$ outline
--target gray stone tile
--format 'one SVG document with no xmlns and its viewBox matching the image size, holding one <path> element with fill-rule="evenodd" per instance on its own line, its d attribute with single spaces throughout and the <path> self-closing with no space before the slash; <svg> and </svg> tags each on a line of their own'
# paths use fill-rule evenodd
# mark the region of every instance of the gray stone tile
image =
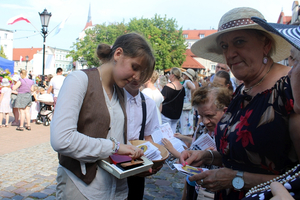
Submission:
<svg viewBox="0 0 300 200">
<path fill-rule="evenodd" d="M 42 198 L 46 198 L 48 195 L 44 193 L 38 192 L 30 194 L 30 197 L 42 199 Z"/>
<path fill-rule="evenodd" d="M 4 191 L 0 191 L 0 196 L 1 196 L 5 198 L 6 196 L 6 198 L 10 198 L 14 196 L 15 196 L 15 194 L 10 192 Z"/>
</svg>

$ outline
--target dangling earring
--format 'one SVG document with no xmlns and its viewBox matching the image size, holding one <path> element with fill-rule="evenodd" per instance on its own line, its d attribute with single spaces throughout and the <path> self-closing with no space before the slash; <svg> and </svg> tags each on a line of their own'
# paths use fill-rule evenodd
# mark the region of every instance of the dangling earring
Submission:
<svg viewBox="0 0 300 200">
<path fill-rule="evenodd" d="M 263 58 L 263 64 L 267 64 L 268 60 L 268 58 L 269 57 L 265 56 Z"/>
</svg>

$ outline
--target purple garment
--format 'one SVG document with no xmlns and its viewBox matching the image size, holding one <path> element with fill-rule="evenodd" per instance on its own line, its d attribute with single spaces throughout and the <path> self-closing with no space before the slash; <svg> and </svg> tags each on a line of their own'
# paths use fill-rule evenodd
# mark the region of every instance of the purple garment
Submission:
<svg viewBox="0 0 300 200">
<path fill-rule="evenodd" d="M 18 93 L 30 93 L 31 91 L 31 87 L 34 83 L 33 80 L 31 80 L 27 78 L 23 79 L 20 79 L 21 84 L 18 90 Z"/>
</svg>

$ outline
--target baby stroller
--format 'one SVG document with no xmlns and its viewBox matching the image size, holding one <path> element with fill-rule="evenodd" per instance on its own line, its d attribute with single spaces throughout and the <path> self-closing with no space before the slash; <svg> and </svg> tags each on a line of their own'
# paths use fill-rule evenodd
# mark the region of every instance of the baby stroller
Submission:
<svg viewBox="0 0 300 200">
<path fill-rule="evenodd" d="M 39 124 L 44 124 L 45 126 L 49 126 L 52 119 L 52 117 L 54 109 L 53 107 L 54 103 L 52 95 L 46 94 L 42 95 L 41 94 L 37 100 L 38 101 L 41 103 L 41 107 L 39 113 L 38 112 L 36 123 Z"/>
</svg>

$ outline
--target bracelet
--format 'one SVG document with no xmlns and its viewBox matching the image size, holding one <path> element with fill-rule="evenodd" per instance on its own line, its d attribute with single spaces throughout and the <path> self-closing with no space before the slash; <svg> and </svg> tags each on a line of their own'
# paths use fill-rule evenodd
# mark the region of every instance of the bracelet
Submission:
<svg viewBox="0 0 300 200">
<path fill-rule="evenodd" d="M 115 151 L 115 153 L 117 153 L 120 147 L 120 142 L 117 142 L 117 147 Z"/>
<path fill-rule="evenodd" d="M 119 149 L 120 144 L 115 138 L 111 137 L 110 136 L 110 140 L 115 143 L 114 144 L 113 152 L 116 153 L 117 153 L 117 152 Z"/>
<path fill-rule="evenodd" d="M 212 151 L 211 150 L 207 150 L 209 153 L 210 151 L 211 157 L 212 155 L 212 160 L 210 164 L 208 165 L 212 165 L 212 164 L 214 161 L 214 155 Z"/>
</svg>

